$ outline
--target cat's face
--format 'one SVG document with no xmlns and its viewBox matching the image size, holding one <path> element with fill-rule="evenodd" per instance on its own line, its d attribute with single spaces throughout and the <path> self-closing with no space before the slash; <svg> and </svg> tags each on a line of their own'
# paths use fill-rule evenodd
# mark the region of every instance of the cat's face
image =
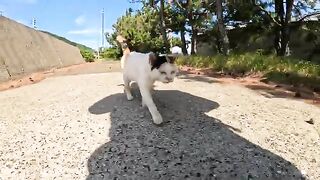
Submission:
<svg viewBox="0 0 320 180">
<path fill-rule="evenodd" d="M 175 64 L 173 64 L 167 62 L 165 63 L 164 63 L 159 67 L 158 72 L 159 70 L 159 75 L 158 80 L 164 83 L 168 83 L 173 82 L 175 77 L 177 73 L 178 68 L 177 68 Z"/>
<path fill-rule="evenodd" d="M 156 56 L 153 54 L 151 54 L 150 57 L 150 62 L 152 67 L 151 69 L 154 73 L 156 77 L 155 78 L 155 79 L 164 83 L 168 83 L 173 82 L 178 70 L 177 66 L 174 64 L 175 58 L 176 57 L 162 56 Z"/>
</svg>

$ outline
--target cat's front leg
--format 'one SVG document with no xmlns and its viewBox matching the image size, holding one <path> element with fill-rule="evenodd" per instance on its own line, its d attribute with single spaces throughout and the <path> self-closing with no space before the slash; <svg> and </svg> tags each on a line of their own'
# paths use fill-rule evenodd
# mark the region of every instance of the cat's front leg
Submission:
<svg viewBox="0 0 320 180">
<path fill-rule="evenodd" d="M 152 93 L 154 92 L 154 86 L 155 88 L 154 84 L 153 84 L 149 86 L 149 90 L 152 97 Z M 142 107 L 146 107 L 146 104 L 144 98 L 142 98 Z"/>
<path fill-rule="evenodd" d="M 149 86 L 145 86 L 145 84 L 139 84 L 139 86 L 142 98 L 142 104 L 144 104 L 148 107 L 149 111 L 151 114 L 153 120 L 155 124 L 161 124 L 163 121 L 162 117 L 153 101 L 150 91 Z"/>
<path fill-rule="evenodd" d="M 124 87 L 124 91 L 127 97 L 127 98 L 129 101 L 133 100 L 133 98 L 130 87 L 130 80 L 124 75 L 123 74 Z"/>
</svg>

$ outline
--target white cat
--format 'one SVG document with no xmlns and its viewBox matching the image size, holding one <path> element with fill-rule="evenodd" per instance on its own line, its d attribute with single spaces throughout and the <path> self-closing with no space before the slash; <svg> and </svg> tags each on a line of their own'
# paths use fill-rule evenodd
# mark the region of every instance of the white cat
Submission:
<svg viewBox="0 0 320 180">
<path fill-rule="evenodd" d="M 151 94 L 151 90 L 155 81 L 160 81 L 164 83 L 168 83 L 173 82 L 174 79 L 178 70 L 177 66 L 174 63 L 175 57 L 165 56 L 159 56 L 152 53 L 148 53 L 130 52 L 129 45 L 126 39 L 121 36 L 117 36 L 117 41 L 120 42 L 123 51 L 123 55 L 121 59 L 121 67 L 123 71 L 124 90 L 126 94 L 128 101 L 133 99 L 130 89 L 130 82 L 135 81 L 138 85 L 141 93 L 142 99 L 142 106 L 147 106 L 152 116 L 152 118 L 155 124 L 161 124 L 163 121 L 162 117 L 153 101 Z"/>
</svg>

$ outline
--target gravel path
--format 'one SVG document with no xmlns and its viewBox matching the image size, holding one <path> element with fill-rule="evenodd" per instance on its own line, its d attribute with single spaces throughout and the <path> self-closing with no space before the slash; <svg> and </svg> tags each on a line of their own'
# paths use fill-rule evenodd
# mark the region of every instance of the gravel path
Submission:
<svg viewBox="0 0 320 180">
<path fill-rule="evenodd" d="M 170 85 L 157 84 L 154 98 L 165 120 L 162 126 L 153 125 L 148 111 L 140 107 L 139 92 L 135 90 L 137 98 L 129 103 L 122 94 L 121 73 L 114 72 L 103 74 L 91 74 L 72 76 L 52 77 L 35 84 L 0 92 L 0 179 L 89 179 L 246 179 L 320 179 L 320 146 L 319 134 L 315 127 L 319 125 L 320 109 L 314 106 L 293 100 L 277 98 L 268 98 L 244 87 L 217 83 L 213 79 L 202 77 L 196 81 L 190 76 L 183 76 Z M 311 119 L 315 121 L 314 125 L 304 122 Z"/>
</svg>

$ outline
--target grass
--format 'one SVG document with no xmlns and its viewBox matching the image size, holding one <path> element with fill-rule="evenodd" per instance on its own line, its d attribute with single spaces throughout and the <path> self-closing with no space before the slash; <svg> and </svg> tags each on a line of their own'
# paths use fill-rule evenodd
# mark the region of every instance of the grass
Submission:
<svg viewBox="0 0 320 180">
<path fill-rule="evenodd" d="M 294 85 L 301 85 L 306 86 L 318 91 L 320 87 L 320 65 L 309 62 L 291 58 L 290 57 L 282 58 L 276 56 L 270 55 L 261 55 L 261 53 L 246 53 L 241 55 L 237 54 L 232 54 L 226 57 L 226 56 L 219 55 L 207 57 L 201 56 L 182 56 L 177 59 L 177 63 L 180 65 L 185 65 L 198 68 L 210 68 L 216 71 L 220 71 L 229 74 L 241 75 L 256 73 L 262 73 L 267 80 L 273 81 L 279 83 L 289 84 Z"/>
</svg>

